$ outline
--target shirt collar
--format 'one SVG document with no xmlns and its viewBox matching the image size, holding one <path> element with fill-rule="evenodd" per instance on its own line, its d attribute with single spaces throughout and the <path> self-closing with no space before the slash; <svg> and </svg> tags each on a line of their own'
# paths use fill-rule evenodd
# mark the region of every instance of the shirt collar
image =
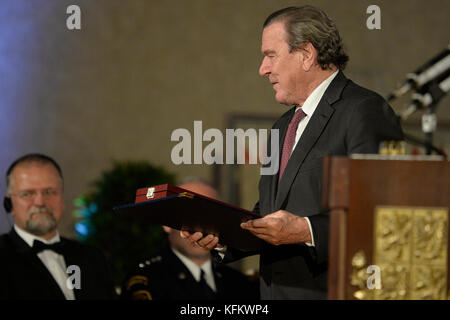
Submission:
<svg viewBox="0 0 450 320">
<path fill-rule="evenodd" d="M 211 259 L 209 259 L 200 267 L 187 257 L 175 249 L 172 248 L 172 250 L 175 254 L 185 265 L 191 273 L 195 279 L 196 281 L 200 281 L 201 275 L 201 270 L 205 271 L 205 275 L 212 275 L 212 270 Z"/>
<path fill-rule="evenodd" d="M 21 228 L 14 224 L 14 228 L 17 234 L 32 248 L 34 240 L 38 240 L 43 242 L 47 244 L 51 244 L 53 243 L 60 242 L 60 237 L 58 231 L 56 231 L 56 235 L 54 237 L 49 240 L 44 239 L 40 237 L 34 235 L 22 229 Z"/>
<path fill-rule="evenodd" d="M 311 117 L 329 85 L 336 76 L 338 74 L 339 70 L 337 70 L 315 88 L 305 101 L 302 107 L 301 107 L 304 113 L 308 116 Z M 298 110 L 300 107 L 297 107 L 295 111 L 299 111 Z"/>
</svg>

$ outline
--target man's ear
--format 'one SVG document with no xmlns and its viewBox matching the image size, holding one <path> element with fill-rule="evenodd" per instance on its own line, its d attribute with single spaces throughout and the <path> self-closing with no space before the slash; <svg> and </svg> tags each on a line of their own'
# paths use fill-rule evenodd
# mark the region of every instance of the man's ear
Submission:
<svg viewBox="0 0 450 320">
<path fill-rule="evenodd" d="M 311 67 L 315 65 L 317 61 L 317 51 L 314 47 L 310 42 L 306 42 L 300 50 L 299 48 L 300 58 L 300 62 L 302 67 L 304 71 L 308 72 L 311 68 Z"/>
<path fill-rule="evenodd" d="M 172 229 L 170 227 L 166 226 L 162 226 L 163 229 L 168 235 Z"/>
</svg>

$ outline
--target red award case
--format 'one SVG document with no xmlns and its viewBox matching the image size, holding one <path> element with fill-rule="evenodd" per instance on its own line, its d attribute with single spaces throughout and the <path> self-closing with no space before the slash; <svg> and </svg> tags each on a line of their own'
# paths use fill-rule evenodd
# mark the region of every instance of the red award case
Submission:
<svg viewBox="0 0 450 320">
<path fill-rule="evenodd" d="M 182 193 L 187 191 L 187 190 L 168 184 L 162 184 L 164 185 L 159 185 L 152 187 L 141 188 L 136 191 L 136 196 L 135 203 L 143 202 L 162 198 Z"/>
<path fill-rule="evenodd" d="M 113 209 L 122 214 L 126 214 L 142 223 L 157 224 L 165 225 L 178 230 L 186 230 L 192 232 L 201 231 L 204 235 L 213 234 L 219 237 L 219 243 L 241 250 L 246 251 L 258 250 L 261 240 L 254 236 L 248 231 L 241 228 L 239 223 L 261 217 L 259 214 L 207 197 L 185 189 L 166 184 L 150 187 L 137 189 L 135 203 L 116 207 Z"/>
</svg>

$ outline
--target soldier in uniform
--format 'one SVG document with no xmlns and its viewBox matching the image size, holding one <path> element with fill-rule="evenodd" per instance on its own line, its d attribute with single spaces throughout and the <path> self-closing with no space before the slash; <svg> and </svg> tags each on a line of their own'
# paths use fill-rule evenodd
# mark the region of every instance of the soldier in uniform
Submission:
<svg viewBox="0 0 450 320">
<path fill-rule="evenodd" d="M 163 225 L 163 227 L 168 236 L 168 244 L 158 255 L 140 262 L 135 270 L 128 275 L 123 283 L 121 297 L 122 299 L 165 300 L 205 300 L 228 299 L 259 299 L 258 282 L 251 282 L 248 277 L 236 270 L 224 265 L 217 264 L 211 259 L 210 252 L 182 238 L 179 231 Z M 197 180 L 181 184 L 180 187 L 213 198 L 218 198 L 216 190 L 204 182 Z"/>
</svg>

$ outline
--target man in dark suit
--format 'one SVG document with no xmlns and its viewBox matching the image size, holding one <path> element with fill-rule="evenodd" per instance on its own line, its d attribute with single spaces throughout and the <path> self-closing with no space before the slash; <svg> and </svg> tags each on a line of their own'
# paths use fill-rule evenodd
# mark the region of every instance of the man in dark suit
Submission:
<svg viewBox="0 0 450 320">
<path fill-rule="evenodd" d="M 326 208 L 321 207 L 322 181 L 322 162 L 325 155 L 349 155 L 355 153 L 378 153 L 379 142 L 387 140 L 403 140 L 403 134 L 395 114 L 383 98 L 377 94 L 357 85 L 345 77 L 343 71 L 349 58 L 344 52 L 341 38 L 335 25 L 324 12 L 311 6 L 285 8 L 272 14 L 266 20 L 263 27 L 262 44 L 263 59 L 259 72 L 273 84 L 276 99 L 279 103 L 293 107 L 276 122 L 273 128 L 279 130 L 279 150 L 268 150 L 280 153 L 279 171 L 271 175 L 261 175 L 259 186 L 259 201 L 253 209 L 264 217 L 240 225 L 264 241 L 260 251 L 261 298 L 266 299 L 326 299 L 329 231 L 329 216 Z M 211 234 L 205 237 L 200 233 L 181 232 L 183 236 L 207 249 L 218 248 L 219 239 Z M 232 248 L 221 248 L 220 259 L 230 261 L 243 255 Z"/>
<path fill-rule="evenodd" d="M 40 154 L 27 154 L 14 162 L 7 171 L 7 194 L 4 199 L 4 206 L 6 211 L 11 213 L 14 218 L 14 225 L 10 232 L 0 237 L 0 299 L 25 299 L 30 300 L 39 299 L 62 300 L 110 299 L 115 296 L 112 284 L 108 275 L 108 269 L 103 254 L 96 249 L 62 237 L 58 234 L 57 227 L 63 215 L 65 207 L 63 192 L 63 181 L 62 172 L 58 164 L 50 157 Z"/>
<path fill-rule="evenodd" d="M 258 299 L 259 293 L 256 284 L 240 272 L 222 264 L 217 263 L 211 259 L 210 252 L 181 238 L 179 231 L 163 225 L 164 231 L 168 234 L 168 243 L 157 256 L 142 260 L 134 271 L 127 276 L 122 287 L 121 298 L 129 300 L 209 300 L 246 299 Z M 216 190 L 208 184 L 198 179 L 193 179 L 180 185 L 180 187 L 214 199 L 218 198 Z"/>
</svg>

